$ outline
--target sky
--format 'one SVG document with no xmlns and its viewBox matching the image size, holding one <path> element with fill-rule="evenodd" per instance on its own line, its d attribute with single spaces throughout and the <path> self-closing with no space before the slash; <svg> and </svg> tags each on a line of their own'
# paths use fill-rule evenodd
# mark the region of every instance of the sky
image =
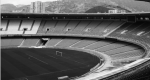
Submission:
<svg viewBox="0 0 150 80">
<path fill-rule="evenodd" d="M 40 1 L 44 2 L 49 1 L 57 1 L 55 0 L 1 0 L 1 4 L 7 4 L 7 3 L 16 5 L 20 4 L 24 4 L 27 5 L 31 3 L 31 2 Z"/>
</svg>

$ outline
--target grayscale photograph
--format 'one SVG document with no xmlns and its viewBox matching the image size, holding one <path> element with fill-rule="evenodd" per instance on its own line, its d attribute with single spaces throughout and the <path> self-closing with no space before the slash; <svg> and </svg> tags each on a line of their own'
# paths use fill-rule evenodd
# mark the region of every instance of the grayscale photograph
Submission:
<svg viewBox="0 0 150 80">
<path fill-rule="evenodd" d="M 0 3 L 1 20 L 0 24 L 0 64 L 1 70 L 0 80 L 150 80 L 150 0 L 1 0 Z"/>
</svg>

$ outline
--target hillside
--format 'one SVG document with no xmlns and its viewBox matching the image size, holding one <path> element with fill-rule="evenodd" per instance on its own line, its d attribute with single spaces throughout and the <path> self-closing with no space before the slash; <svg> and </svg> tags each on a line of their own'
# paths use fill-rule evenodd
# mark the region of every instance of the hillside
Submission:
<svg viewBox="0 0 150 80">
<path fill-rule="evenodd" d="M 150 12 L 150 3 L 148 2 L 141 1 L 129 0 L 58 0 L 60 1 L 47 2 L 43 2 L 45 3 L 47 7 L 46 8 L 46 13 L 84 13 L 95 7 L 101 6 L 101 8 L 107 8 L 105 9 L 109 8 L 107 9 L 117 8 L 133 12 Z M 2 12 L 12 12 L 14 10 L 26 10 L 24 11 L 29 12 L 29 5 L 18 5 L 8 4 L 5 4 L 1 5 L 1 8 Z"/>
<path fill-rule="evenodd" d="M 117 6 L 121 6 L 131 10 L 135 12 L 150 12 L 150 3 L 148 2 L 143 1 L 139 1 L 135 0 L 137 1 L 133 0 L 110 0 L 112 1 L 117 4 L 119 5 Z M 109 1 L 109 0 L 108 0 L 108 1 Z"/>
<path fill-rule="evenodd" d="M 11 11 L 17 8 L 15 5 L 11 4 L 2 4 L 1 7 L 1 12 L 7 12 L 5 13 L 9 12 L 13 12 Z"/>
<path fill-rule="evenodd" d="M 61 0 L 63 1 L 59 1 L 49 2 L 51 3 L 47 2 L 48 7 L 46 9 L 47 13 L 84 13 L 93 8 L 98 6 L 102 6 L 101 7 L 102 10 L 106 9 L 108 13 L 109 8 L 110 9 L 118 8 L 118 7 L 118 5 L 113 3 L 114 2 L 107 2 L 107 3 L 102 1 L 96 0 Z M 125 8 L 121 7 L 119 7 L 121 9 L 126 10 Z M 103 11 L 99 11 L 102 13 L 103 13 Z"/>
</svg>

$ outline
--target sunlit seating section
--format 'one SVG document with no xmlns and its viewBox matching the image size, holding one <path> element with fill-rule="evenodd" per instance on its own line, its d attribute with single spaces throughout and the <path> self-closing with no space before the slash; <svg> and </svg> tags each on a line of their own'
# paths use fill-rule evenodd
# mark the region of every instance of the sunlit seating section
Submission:
<svg viewBox="0 0 150 80">
<path fill-rule="evenodd" d="M 47 47 L 53 47 L 58 44 L 59 44 L 60 41 L 62 41 L 62 38 L 52 38 L 50 39 L 49 39 L 47 43 L 44 45 Z"/>
<path fill-rule="evenodd" d="M 25 28 L 27 30 L 25 31 L 30 31 L 33 25 L 34 21 L 35 20 L 22 20 L 22 22 L 20 23 L 22 23 L 19 30 L 24 31 Z"/>
<path fill-rule="evenodd" d="M 29 30 L 25 31 L 25 34 L 37 34 L 37 32 L 40 26 L 41 22 L 41 20 L 35 20 L 31 27 L 32 28 L 28 31 Z"/>
<path fill-rule="evenodd" d="M 23 34 L 23 30 L 21 31 L 19 31 L 19 29 L 21 25 L 21 20 L 19 19 L 20 20 L 16 19 L 12 19 L 12 21 L 10 18 L 9 23 L 7 30 L 5 34 L 11 34 L 9 35 L 18 34 Z"/>
<path fill-rule="evenodd" d="M 68 47 L 74 44 L 75 44 L 75 43 L 80 41 L 80 39 L 67 38 L 65 39 L 63 39 L 60 43 L 55 46 L 58 47 L 62 47 L 63 48 Z"/>
<path fill-rule="evenodd" d="M 1 20 L 0 33 L 1 34 L 5 34 L 6 32 L 9 21 L 7 20 Z"/>
<path fill-rule="evenodd" d="M 9 20 L 1 20 L 1 27 L 0 25 L 1 31 L 5 31 L 7 28 L 7 26 L 9 22 Z"/>
<path fill-rule="evenodd" d="M 20 46 L 21 47 L 28 47 L 37 46 L 38 43 L 40 39 L 34 39 L 30 38 L 32 39 L 24 39 Z"/>
<path fill-rule="evenodd" d="M 91 21 L 87 20 L 84 20 L 80 21 L 80 23 L 71 31 L 67 33 L 71 34 L 80 34 L 81 35 L 84 29 L 89 25 Z"/>
</svg>

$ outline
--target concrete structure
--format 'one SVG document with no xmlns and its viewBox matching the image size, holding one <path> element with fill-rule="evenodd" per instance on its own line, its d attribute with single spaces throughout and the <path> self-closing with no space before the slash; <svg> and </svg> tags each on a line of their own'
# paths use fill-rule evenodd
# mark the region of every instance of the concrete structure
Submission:
<svg viewBox="0 0 150 80">
<path fill-rule="evenodd" d="M 45 13 L 45 4 L 39 1 L 35 2 L 32 2 L 30 6 L 30 13 Z"/>
<path fill-rule="evenodd" d="M 116 9 L 114 10 L 109 10 L 108 13 L 126 13 L 126 11 L 124 10 L 120 10 Z"/>
</svg>

